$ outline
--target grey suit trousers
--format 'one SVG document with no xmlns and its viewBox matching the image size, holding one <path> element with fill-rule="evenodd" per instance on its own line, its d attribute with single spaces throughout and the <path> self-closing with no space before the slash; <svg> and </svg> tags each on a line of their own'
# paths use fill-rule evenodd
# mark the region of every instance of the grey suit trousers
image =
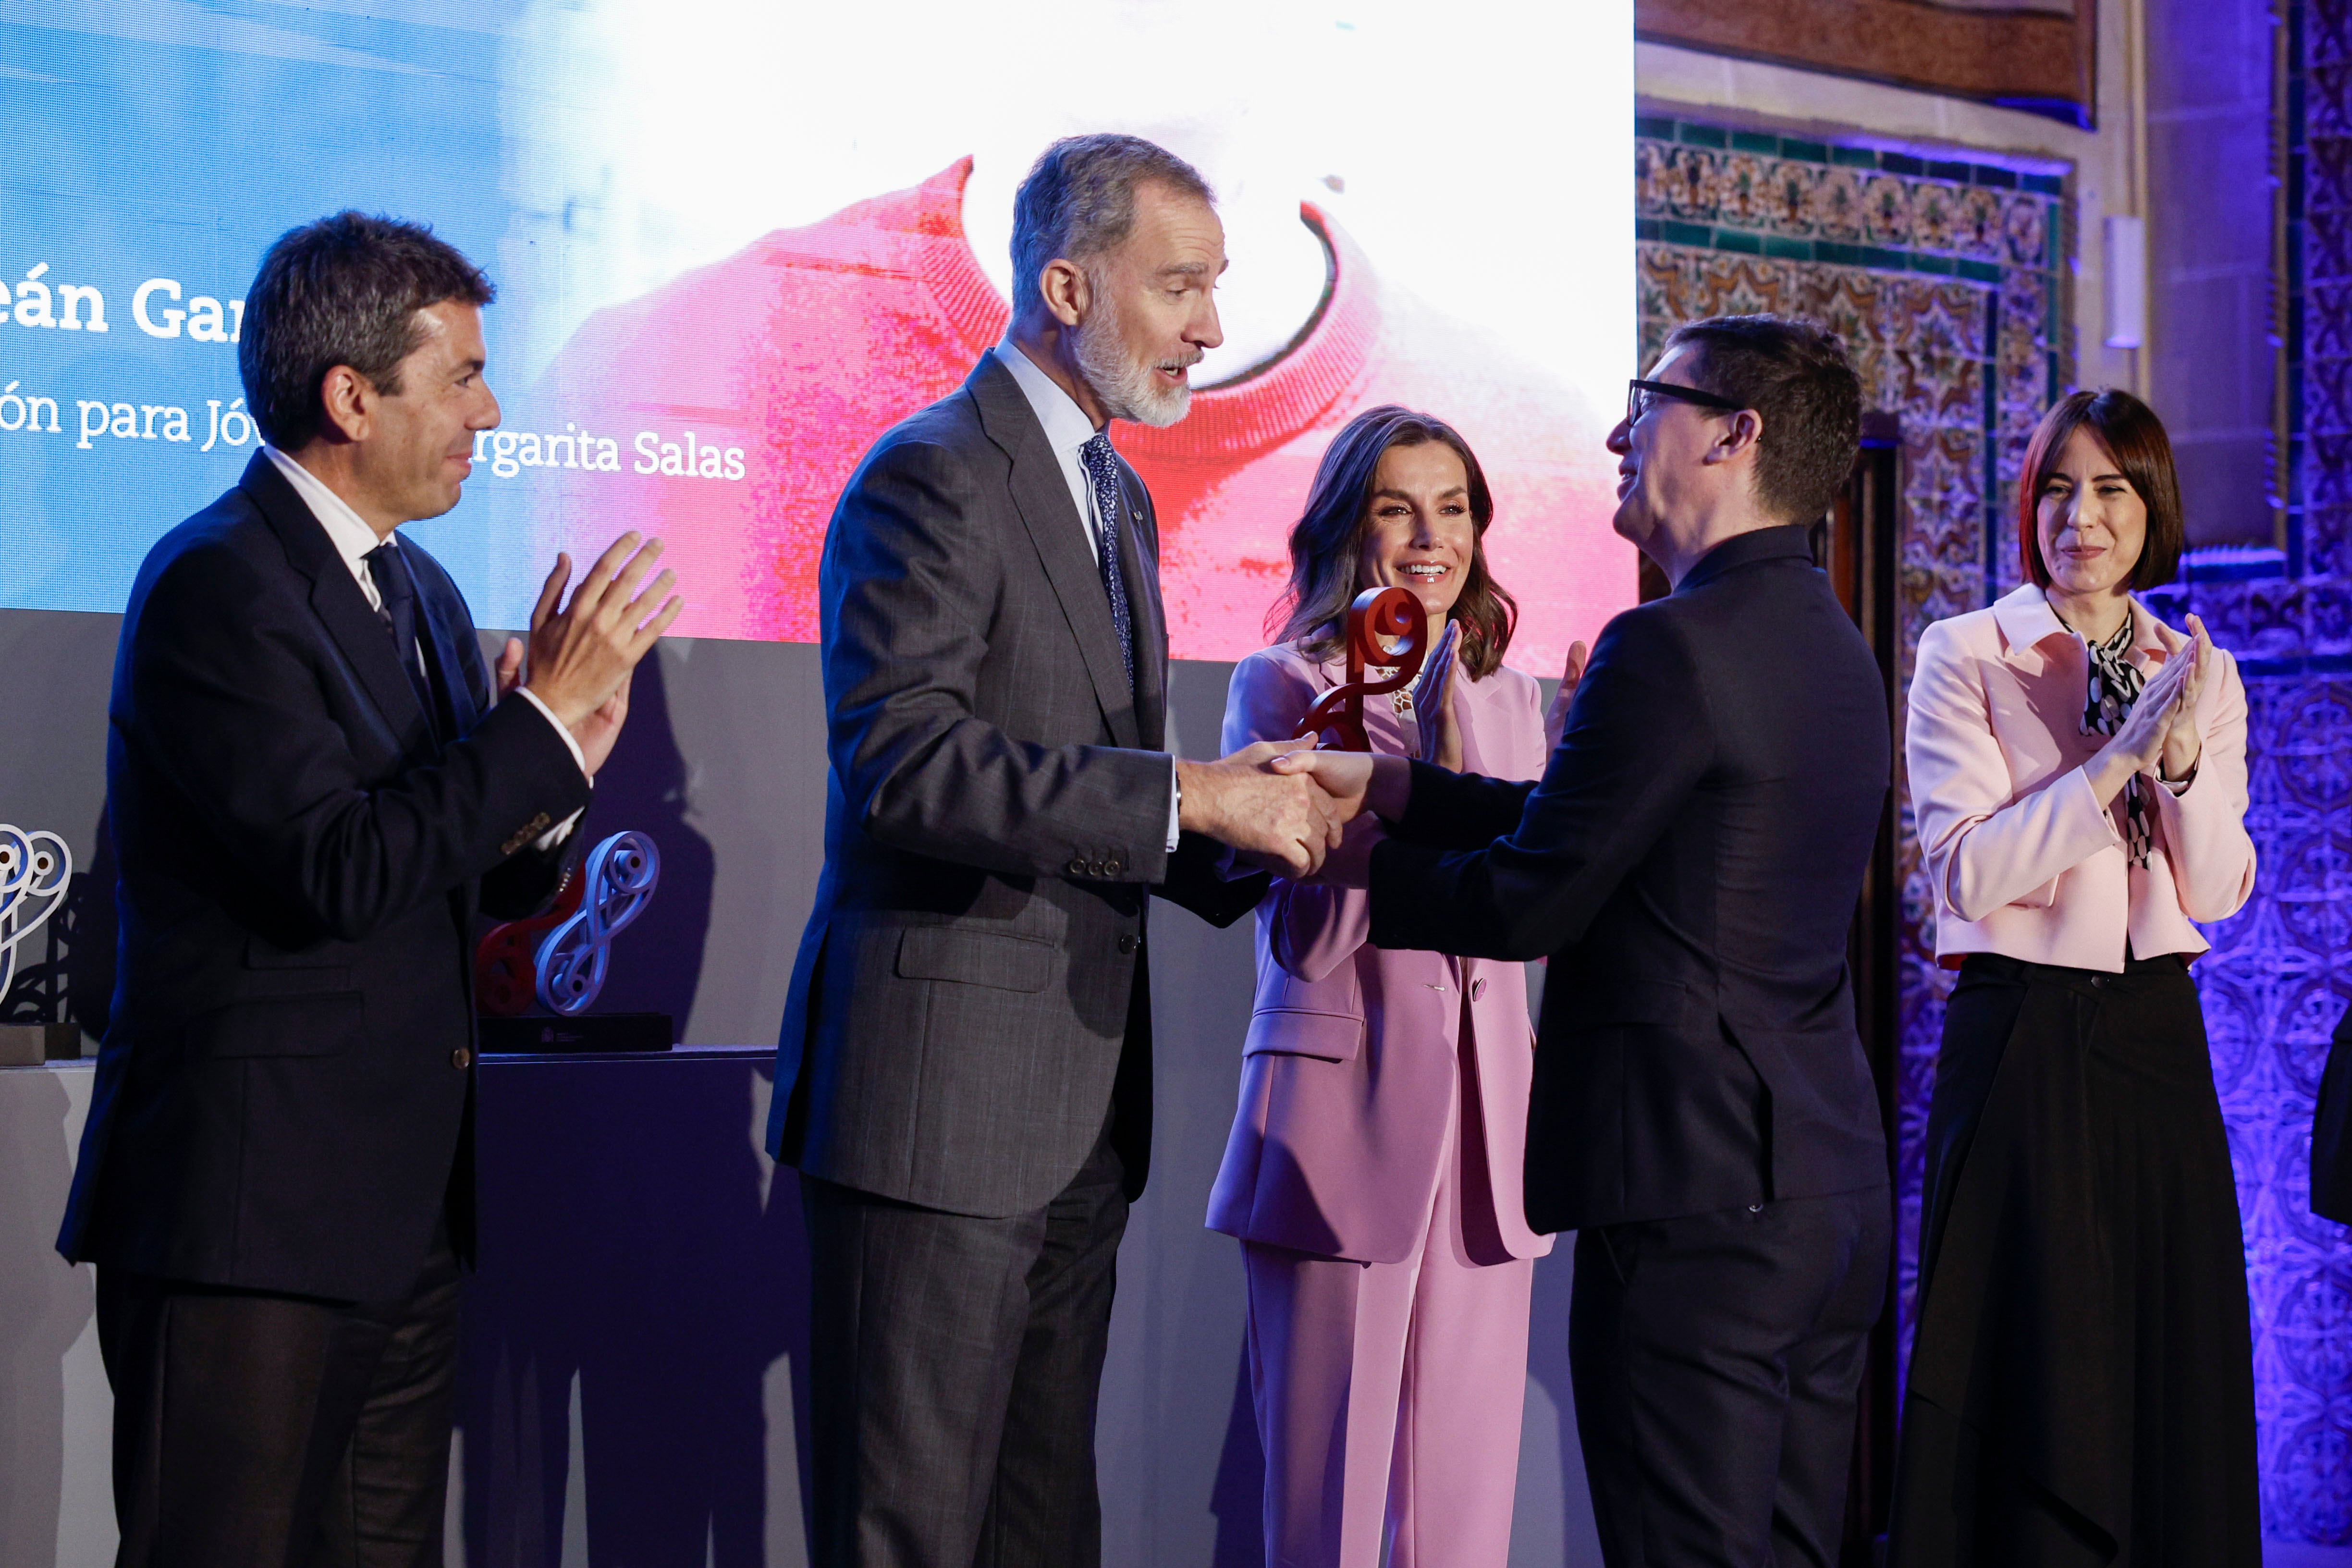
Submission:
<svg viewBox="0 0 2352 1568">
<path fill-rule="evenodd" d="M 1041 1208 L 1005 1217 L 970 1216 L 924 1207 L 804 1175 L 800 1180 L 812 1261 L 812 1384 L 814 1563 L 824 1568 L 1087 1568 L 1100 1563 L 1100 1513 L 1094 1459 L 1096 1405 L 1111 1313 L 1117 1250 L 1128 1219 L 1123 1168 L 1108 1130 L 1072 1182 Z"/>
</svg>

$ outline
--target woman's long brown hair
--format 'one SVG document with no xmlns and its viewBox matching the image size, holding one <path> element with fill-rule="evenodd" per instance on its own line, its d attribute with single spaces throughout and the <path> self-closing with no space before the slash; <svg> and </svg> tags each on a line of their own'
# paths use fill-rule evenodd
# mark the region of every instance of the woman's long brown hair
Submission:
<svg viewBox="0 0 2352 1568">
<path fill-rule="evenodd" d="M 1516 627 L 1517 602 L 1490 576 L 1482 543 L 1494 512 L 1491 493 L 1475 455 L 1457 431 L 1440 419 L 1391 404 L 1360 413 L 1334 437 L 1319 466 L 1303 514 L 1289 534 L 1291 574 L 1286 592 L 1269 612 L 1265 627 L 1275 642 L 1296 641 L 1309 658 L 1326 660 L 1340 648 L 1348 607 L 1358 594 L 1363 541 L 1369 526 L 1371 493 L 1381 458 L 1391 448 L 1439 442 L 1453 449 L 1464 463 L 1475 533 L 1472 556 L 1451 616 L 1460 627 L 1456 658 L 1472 679 L 1483 678 L 1500 666 Z"/>
</svg>

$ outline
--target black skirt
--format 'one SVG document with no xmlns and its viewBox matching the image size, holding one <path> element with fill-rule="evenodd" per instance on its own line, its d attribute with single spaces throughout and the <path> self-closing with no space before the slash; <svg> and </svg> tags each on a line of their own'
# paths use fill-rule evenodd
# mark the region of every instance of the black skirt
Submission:
<svg viewBox="0 0 2352 1568">
<path fill-rule="evenodd" d="M 1948 1010 L 1929 1122 L 1916 1334 L 1903 1410 L 1888 1563 L 1897 1568 L 2026 1568 L 2103 1564 L 2146 1568 L 2261 1568 L 2249 1309 L 2235 1189 L 2197 991 L 2178 955 L 2131 963 L 2122 975 L 2068 970 L 1979 953 L 1968 959 Z"/>
</svg>

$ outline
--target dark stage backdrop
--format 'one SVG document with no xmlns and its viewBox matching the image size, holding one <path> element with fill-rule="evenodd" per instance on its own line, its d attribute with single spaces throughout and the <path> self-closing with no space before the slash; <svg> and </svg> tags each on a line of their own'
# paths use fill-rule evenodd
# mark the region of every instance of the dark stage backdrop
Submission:
<svg viewBox="0 0 2352 1568">
<path fill-rule="evenodd" d="M 770 1089 L 765 1054 L 712 1053 L 625 1062 L 500 1061 L 483 1077 L 486 1260 L 471 1286 L 454 1529 L 473 1568 L 687 1563 L 782 1568 L 800 1563 L 805 1331 L 802 1239 L 793 1178 L 757 1152 Z M 618 940 L 602 1007 L 669 1011 L 692 1046 L 771 1047 L 820 861 L 824 766 L 817 650 L 805 645 L 683 639 L 667 642 L 638 675 L 628 731 L 600 782 L 585 832 L 646 831 L 663 853 L 664 879 L 648 914 Z M 1218 933 L 1172 905 L 1154 910 L 1158 1117 L 1153 1184 L 1131 1219 L 1101 1411 L 1108 1563 L 1255 1568 L 1259 1461 L 1242 1362 L 1244 1295 L 1236 1244 L 1200 1225 L 1225 1136 L 1253 987 L 1250 925 Z M 111 979 L 111 867 L 103 845 L 105 704 L 119 616 L 0 609 L 0 820 L 62 834 L 79 867 L 68 921 L 33 940 L 15 1002 L 99 1027 Z M 5 1363 L 0 1447 L 23 1455 L 97 1454 L 72 1436 L 105 1420 L 101 1388 L 72 1349 L 88 1326 L 88 1278 L 46 1256 L 83 1089 L 59 1141 L 50 1090 L 26 1137 L 2 1104 L 0 1135 L 43 1154 L 12 1191 L 0 1272 L 41 1300 L 0 1296 L 10 1319 L 42 1326 Z M 1566 1247 L 1539 1267 L 1513 1563 L 1530 1568 L 1599 1563 L 1575 1436 L 1565 1352 L 1570 1263 Z M 0 1563 L 40 1563 L 26 1547 L 59 1539 L 60 1503 L 105 1482 L 100 1473 L 22 1488 L 0 1526 Z M 1172 679 L 1173 744 L 1191 756 L 1214 751 L 1229 665 L 1181 662 Z"/>
</svg>

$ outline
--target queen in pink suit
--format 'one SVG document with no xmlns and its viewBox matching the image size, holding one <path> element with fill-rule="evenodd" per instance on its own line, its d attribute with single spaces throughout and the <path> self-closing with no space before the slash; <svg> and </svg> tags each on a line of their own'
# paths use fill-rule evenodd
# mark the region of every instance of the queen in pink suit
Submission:
<svg viewBox="0 0 2352 1568">
<path fill-rule="evenodd" d="M 1534 1043 L 1521 965 L 1370 947 L 1367 893 L 1279 879 L 1258 910 L 1257 984 L 1233 1128 L 1206 1223 L 1242 1240 L 1248 1289 L 1248 1356 L 1265 1462 L 1265 1559 L 1271 1568 L 1376 1568 L 1386 1539 L 1393 1568 L 1500 1568 L 1507 1557 L 1522 1415 L 1533 1260 L 1552 1245 L 1526 1226 L 1520 1180 Z M 1487 485 L 1467 444 L 1444 422 L 1391 405 L 1365 411 L 1333 438 L 1290 542 L 1291 583 L 1278 642 L 1243 659 L 1231 680 L 1223 749 L 1290 737 L 1315 700 L 1344 679 L 1343 614 L 1361 588 L 1402 584 L 1423 599 L 1433 637 L 1454 631 L 1405 700 L 1368 698 L 1365 726 L 1373 746 L 1496 777 L 1535 779 L 1549 751 L 1538 683 L 1502 663 L 1516 609 L 1487 574 L 1481 543 L 1493 511 Z"/>
</svg>

